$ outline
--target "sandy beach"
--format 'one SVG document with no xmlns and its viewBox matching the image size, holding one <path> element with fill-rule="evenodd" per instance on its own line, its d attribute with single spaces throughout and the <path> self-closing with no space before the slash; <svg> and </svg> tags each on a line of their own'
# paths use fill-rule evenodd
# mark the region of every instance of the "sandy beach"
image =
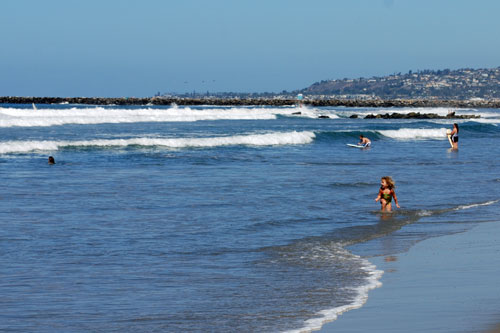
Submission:
<svg viewBox="0 0 500 333">
<path fill-rule="evenodd" d="M 500 287 L 498 276 L 500 272 L 500 221 L 483 223 L 463 233 L 428 239 L 417 244 L 407 252 L 392 256 L 371 258 L 370 261 L 385 272 L 381 280 L 383 286 L 370 292 L 368 301 L 362 308 L 344 313 L 335 321 L 324 325 L 321 331 L 325 333 L 336 332 L 499 332 L 500 312 Z"/>
</svg>

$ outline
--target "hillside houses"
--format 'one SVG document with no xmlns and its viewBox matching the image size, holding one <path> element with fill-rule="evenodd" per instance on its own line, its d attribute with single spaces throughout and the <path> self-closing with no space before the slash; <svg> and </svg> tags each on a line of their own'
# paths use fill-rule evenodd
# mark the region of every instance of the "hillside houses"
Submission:
<svg viewBox="0 0 500 333">
<path fill-rule="evenodd" d="M 469 99 L 473 98 L 492 99 L 500 99 L 500 67 L 491 69 L 475 69 L 443 70 L 433 71 L 429 70 L 414 72 L 410 71 L 406 74 L 395 74 L 382 77 L 320 81 L 301 91 L 307 95 L 344 97 L 357 96 L 361 95 L 376 98 L 392 99 L 397 98 L 419 98 L 442 99 Z"/>
</svg>

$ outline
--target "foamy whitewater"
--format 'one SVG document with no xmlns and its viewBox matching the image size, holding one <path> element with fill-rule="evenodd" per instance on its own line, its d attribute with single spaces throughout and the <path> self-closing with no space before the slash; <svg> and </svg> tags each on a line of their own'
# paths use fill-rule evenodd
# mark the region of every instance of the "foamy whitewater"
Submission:
<svg viewBox="0 0 500 333">
<path fill-rule="evenodd" d="M 224 137 L 194 138 L 142 138 L 120 139 L 109 139 L 78 141 L 8 141 L 4 143 L 0 143 L 0 153 L 28 152 L 37 150 L 54 151 L 64 147 L 123 147 L 136 145 L 139 146 L 159 146 L 173 148 L 204 147 L 230 146 L 233 145 L 252 145 L 257 146 L 278 145 L 306 144 L 313 141 L 315 134 L 311 132 L 290 132 L 288 133 L 275 133 L 248 135 L 240 135 Z"/>
<path fill-rule="evenodd" d="M 188 107 L 182 108 L 175 106 L 167 109 L 141 108 L 134 109 L 94 107 L 81 108 L 73 107 L 66 109 L 51 109 L 39 108 L 35 110 L 31 108 L 26 109 L 0 108 L 0 127 L 9 127 L 20 126 L 24 127 L 45 126 L 72 124 L 93 124 L 116 123 L 159 122 L 190 122 L 208 120 L 265 120 L 274 119 L 278 116 L 289 116 L 299 111 L 294 107 L 273 109 L 240 107 L 222 108 L 193 109 Z M 317 118 L 318 114 L 316 110 L 305 109 L 301 111 L 301 116 Z"/>
<path fill-rule="evenodd" d="M 383 287 L 380 280 L 384 273 L 372 264 L 372 257 L 403 252 L 420 240 L 464 231 L 480 223 L 498 220 L 500 200 L 498 159 L 500 151 L 500 111 L 495 109 L 400 108 L 228 107 L 35 105 L 0 105 L 0 168 L 3 180 L 0 198 L 2 298 L 0 316 L 0 331 L 73 332 L 308 332 L 320 329 L 325 322 L 340 320 L 346 311 L 354 313 L 368 301 L 371 289 Z M 401 208 L 390 214 L 380 214 L 376 198 L 382 176 L 393 176 Z M 482 118 L 469 120 L 363 119 L 366 114 L 395 113 L 477 114 Z M 459 126 L 459 151 L 451 150 L 445 133 L 455 121 Z M 372 140 L 372 148 L 360 150 L 346 146 L 358 142 L 360 133 Z M 48 165 L 48 156 L 54 156 L 56 164 Z"/>
</svg>

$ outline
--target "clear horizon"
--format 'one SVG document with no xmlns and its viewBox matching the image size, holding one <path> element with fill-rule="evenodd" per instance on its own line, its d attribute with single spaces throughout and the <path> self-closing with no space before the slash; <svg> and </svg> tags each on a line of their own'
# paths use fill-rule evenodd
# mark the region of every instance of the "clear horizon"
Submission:
<svg viewBox="0 0 500 333">
<path fill-rule="evenodd" d="M 157 93 L 216 92 L 278 92 L 302 89 L 323 80 L 380 76 L 427 69 L 494 68 L 500 66 L 500 45 L 495 43 L 500 24 L 496 17 L 500 9 L 500 3 L 492 0 L 473 2 L 462 0 L 344 0 L 332 1 L 320 0 L 308 3 L 291 0 L 233 2 L 226 0 L 203 1 L 195 0 L 172 3 L 156 0 L 142 1 L 70 2 L 59 0 L 40 2 L 32 0 L 5 0 L 0 7 L 3 51 L 0 55 L 0 96 L 68 96 L 147 97 Z"/>
</svg>

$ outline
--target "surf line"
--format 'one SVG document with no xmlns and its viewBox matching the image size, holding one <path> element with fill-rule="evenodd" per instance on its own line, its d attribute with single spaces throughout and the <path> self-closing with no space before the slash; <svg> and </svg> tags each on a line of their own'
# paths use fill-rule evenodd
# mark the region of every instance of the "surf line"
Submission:
<svg viewBox="0 0 500 333">
<path fill-rule="evenodd" d="M 369 291 L 382 286 L 381 278 L 385 271 L 377 269 L 372 263 L 358 255 L 353 254 L 357 258 L 362 260 L 363 264 L 362 268 L 368 273 L 367 279 L 365 284 L 356 288 L 357 294 L 349 303 L 336 307 L 319 311 L 315 313 L 316 317 L 304 321 L 302 328 L 285 331 L 287 333 L 297 333 L 314 331 L 322 328 L 324 324 L 337 320 L 339 316 L 348 311 L 360 308 L 365 304 L 369 296 Z M 353 230 L 352 234 L 357 235 L 362 231 L 368 231 L 368 235 L 361 237 L 354 237 L 343 244 L 339 243 L 342 248 L 351 245 L 367 241 L 385 236 L 394 232 L 409 224 L 414 223 L 421 219 L 429 216 L 447 213 L 458 210 L 469 209 L 482 206 L 486 206 L 498 203 L 500 199 L 482 202 L 460 205 L 445 209 L 429 210 L 414 210 L 398 211 L 392 214 L 395 217 L 404 217 L 400 219 L 393 218 L 387 228 L 383 230 L 379 230 L 381 226 L 386 226 L 387 220 L 383 221 L 381 225 L 371 227 L 363 226 L 344 227 L 344 230 Z M 323 237 L 313 237 L 313 239 L 319 239 Z M 331 237 L 327 242 L 331 242 Z M 333 240 L 338 241 L 338 239 Z"/>
</svg>

